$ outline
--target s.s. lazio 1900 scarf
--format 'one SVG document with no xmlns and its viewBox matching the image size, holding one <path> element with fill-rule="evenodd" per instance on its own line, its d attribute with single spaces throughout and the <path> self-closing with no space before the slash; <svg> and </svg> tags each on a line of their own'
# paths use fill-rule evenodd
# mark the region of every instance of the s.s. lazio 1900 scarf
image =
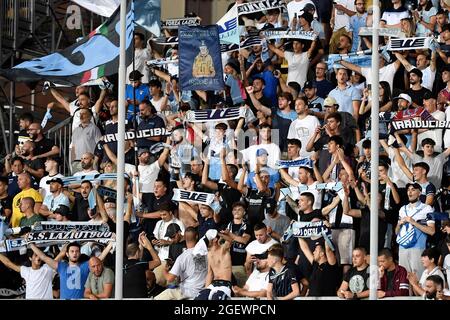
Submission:
<svg viewBox="0 0 450 320">
<path fill-rule="evenodd" d="M 17 82 L 35 83 L 46 80 L 59 84 L 73 86 L 79 85 L 85 82 L 107 76 L 117 73 L 119 64 L 120 42 L 120 6 L 109 19 L 81 40 L 69 47 L 61 51 L 39 58 L 24 62 L 10 69 L 0 69 L 0 75 Z M 129 1 L 127 11 L 126 32 L 127 66 L 131 63 L 133 54 L 132 53 L 133 48 L 132 44 L 134 28 L 134 18 L 133 1 Z"/>
</svg>

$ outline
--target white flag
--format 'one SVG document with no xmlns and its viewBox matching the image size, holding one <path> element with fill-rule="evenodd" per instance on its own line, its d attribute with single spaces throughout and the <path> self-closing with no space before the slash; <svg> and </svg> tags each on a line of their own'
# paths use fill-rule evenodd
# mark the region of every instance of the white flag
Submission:
<svg viewBox="0 0 450 320">
<path fill-rule="evenodd" d="M 219 27 L 219 38 L 221 44 L 235 44 L 239 45 L 240 37 L 239 39 L 238 19 L 237 8 L 236 4 L 216 23 Z"/>
<path fill-rule="evenodd" d="M 120 4 L 120 0 L 72 0 L 72 1 L 88 10 L 105 17 L 110 17 L 114 12 Z"/>
</svg>

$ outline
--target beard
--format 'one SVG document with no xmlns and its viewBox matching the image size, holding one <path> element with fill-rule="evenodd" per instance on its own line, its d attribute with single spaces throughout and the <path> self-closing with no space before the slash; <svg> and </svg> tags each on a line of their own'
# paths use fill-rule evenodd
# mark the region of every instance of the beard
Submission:
<svg viewBox="0 0 450 320">
<path fill-rule="evenodd" d="M 408 198 L 409 203 L 411 204 L 416 203 L 419 199 L 420 198 L 416 198 L 412 199 Z"/>
<path fill-rule="evenodd" d="M 426 298 L 432 300 L 436 299 L 437 293 L 435 292 L 426 292 Z"/>
</svg>

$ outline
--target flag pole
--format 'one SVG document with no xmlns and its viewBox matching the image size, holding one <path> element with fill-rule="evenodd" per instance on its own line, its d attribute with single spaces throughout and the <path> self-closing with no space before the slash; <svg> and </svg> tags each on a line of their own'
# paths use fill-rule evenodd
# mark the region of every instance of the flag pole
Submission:
<svg viewBox="0 0 450 320">
<path fill-rule="evenodd" d="M 380 11 L 379 0 L 373 0 L 372 52 L 372 76 L 371 80 L 372 86 L 372 99 L 371 122 L 371 161 L 370 218 L 370 296 L 370 300 L 377 300 L 378 276 L 378 267 L 377 263 L 378 251 L 378 219 L 379 205 L 378 201 L 379 179 L 379 145 L 378 141 L 379 137 L 379 59 L 379 33 Z"/>
<path fill-rule="evenodd" d="M 119 68 L 119 99 L 118 130 L 117 171 L 117 200 L 116 223 L 116 250 L 115 273 L 115 299 L 120 300 L 123 298 L 123 264 L 124 224 L 123 216 L 125 195 L 124 190 L 125 180 L 124 182 L 125 164 L 125 119 L 126 109 L 125 105 L 126 63 L 126 26 L 127 4 L 127 0 L 121 0 L 120 9 L 120 45 Z"/>
</svg>

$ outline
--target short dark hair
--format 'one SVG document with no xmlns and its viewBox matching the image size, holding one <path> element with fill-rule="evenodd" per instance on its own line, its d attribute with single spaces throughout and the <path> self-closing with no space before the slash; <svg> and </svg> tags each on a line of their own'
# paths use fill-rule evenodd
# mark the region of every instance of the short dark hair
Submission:
<svg viewBox="0 0 450 320">
<path fill-rule="evenodd" d="M 312 205 L 314 204 L 315 200 L 315 198 L 313 194 L 309 192 L 303 192 L 305 193 L 301 193 L 300 196 L 303 196 L 308 198 L 308 201 L 310 201 Z"/>
<path fill-rule="evenodd" d="M 261 77 L 256 77 L 253 79 L 253 83 L 255 80 L 260 80 L 264 86 L 266 84 L 265 80 Z"/>
<path fill-rule="evenodd" d="M 365 255 L 367 255 L 367 250 L 363 247 L 356 247 L 352 250 L 355 251 L 360 251 Z"/>
<path fill-rule="evenodd" d="M 81 245 L 77 242 L 72 242 L 68 244 L 67 248 L 67 252 L 69 251 L 70 247 L 78 247 L 81 251 Z"/>
<path fill-rule="evenodd" d="M 282 259 L 283 259 L 284 255 L 284 251 L 282 246 L 281 245 L 277 243 L 278 244 L 274 244 L 267 250 L 268 254 L 279 258 Z"/>
<path fill-rule="evenodd" d="M 328 115 L 326 119 L 332 118 L 336 120 L 337 122 L 342 123 L 342 117 L 340 113 L 338 112 L 333 112 Z"/>
<path fill-rule="evenodd" d="M 154 87 L 162 88 L 162 86 L 161 81 L 157 79 L 152 79 L 154 80 L 149 81 L 149 87 L 156 86 Z"/>
<path fill-rule="evenodd" d="M 22 165 L 26 164 L 25 163 L 23 158 L 17 156 L 12 158 L 10 163 L 12 164 L 17 161 L 21 162 Z"/>
<path fill-rule="evenodd" d="M 286 99 L 287 100 L 291 103 L 292 103 L 293 99 L 294 101 L 292 94 L 289 92 L 285 92 L 281 93 L 278 97 L 279 98 L 281 97 Z"/>
<path fill-rule="evenodd" d="M 263 123 L 259 126 L 260 129 L 267 128 L 272 129 L 272 127 L 269 123 L 265 122 Z"/>
<path fill-rule="evenodd" d="M 329 142 L 334 142 L 338 145 L 342 147 L 344 146 L 344 141 L 342 137 L 337 135 L 336 135 L 329 137 Z"/>
<path fill-rule="evenodd" d="M 86 180 L 84 180 L 80 183 L 83 184 L 88 183 L 92 189 L 93 186 L 91 182 L 92 181 Z"/>
<path fill-rule="evenodd" d="M 371 147 L 371 140 L 367 139 L 363 141 L 362 146 L 363 149 L 370 149 Z"/>
<path fill-rule="evenodd" d="M 256 231 L 260 230 L 265 229 L 267 228 L 266 224 L 263 223 L 263 222 L 259 222 L 255 224 L 253 228 L 254 231 Z"/>
<path fill-rule="evenodd" d="M 304 102 L 307 107 L 308 104 L 308 100 L 306 96 L 299 96 L 295 99 L 297 100 L 300 100 Z"/>
<path fill-rule="evenodd" d="M 221 122 L 221 123 L 216 124 L 215 129 L 222 129 L 220 130 L 226 131 L 228 129 L 228 125 L 224 123 Z"/>
<path fill-rule="evenodd" d="M 21 120 L 28 121 L 32 123 L 34 122 L 34 118 L 32 114 L 27 112 L 24 113 L 19 116 L 19 120 Z"/>
<path fill-rule="evenodd" d="M 239 169 L 236 165 L 232 164 L 227 164 L 228 169 L 231 173 L 234 179 L 236 177 L 239 171 Z"/>
<path fill-rule="evenodd" d="M 431 260 L 432 258 L 434 262 L 436 265 L 438 262 L 439 253 L 433 248 L 427 248 L 422 252 L 421 257 L 427 257 Z"/>
<path fill-rule="evenodd" d="M 387 170 L 389 170 L 389 166 L 386 162 L 382 161 L 380 161 L 379 164 L 379 166 L 381 166 L 385 168 Z"/>
<path fill-rule="evenodd" d="M 232 211 L 235 207 L 239 207 L 239 206 L 244 208 L 245 211 L 247 207 L 245 203 L 246 202 L 240 201 L 233 203 L 232 207 Z"/>
<path fill-rule="evenodd" d="M 138 36 L 142 41 L 145 41 L 145 37 L 143 33 L 139 32 L 134 32 L 134 36 Z"/>
<path fill-rule="evenodd" d="M 444 282 L 442 278 L 440 277 L 442 276 L 436 275 L 431 275 L 426 278 L 426 281 L 432 281 L 435 285 L 443 287 L 444 286 Z"/>
<path fill-rule="evenodd" d="M 393 255 L 391 250 L 388 248 L 383 248 L 383 249 L 379 251 L 378 256 L 385 256 L 386 258 L 393 259 Z"/>
<path fill-rule="evenodd" d="M 4 183 L 2 184 L 7 185 L 9 184 L 9 179 L 6 177 L 0 176 L 0 183 Z"/>
<path fill-rule="evenodd" d="M 421 168 L 425 169 L 427 175 L 430 169 L 429 165 L 427 163 L 423 162 L 418 162 L 414 164 L 413 167 L 413 168 L 417 167 L 421 167 Z"/>
<path fill-rule="evenodd" d="M 300 140 L 295 138 L 291 138 L 293 139 L 287 139 L 287 145 L 289 145 L 289 144 L 298 146 L 300 149 L 302 146 L 302 144 Z"/>
</svg>

